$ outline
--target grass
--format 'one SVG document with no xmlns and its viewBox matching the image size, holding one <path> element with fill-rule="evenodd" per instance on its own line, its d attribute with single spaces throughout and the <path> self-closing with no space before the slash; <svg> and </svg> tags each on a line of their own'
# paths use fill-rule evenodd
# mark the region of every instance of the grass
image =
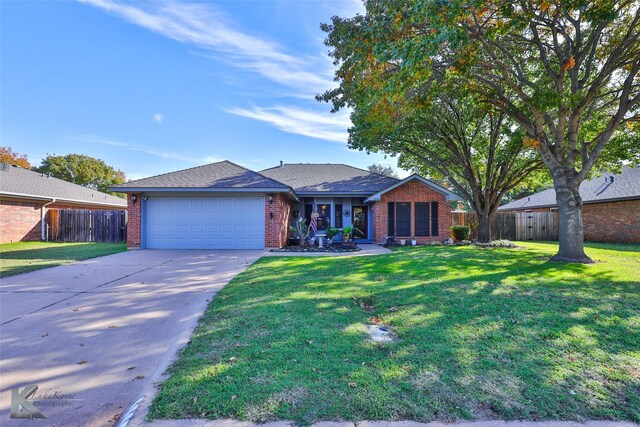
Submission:
<svg viewBox="0 0 640 427">
<path fill-rule="evenodd" d="M 74 262 L 75 261 L 88 259 L 120 252 L 126 251 L 126 244 L 122 243 L 75 243 L 41 242 L 23 242 L 0 244 L 0 277 L 6 277 L 27 272 Z"/>
<path fill-rule="evenodd" d="M 149 418 L 234 418 L 259 422 L 277 419 L 293 420 L 304 425 L 321 420 L 414 420 L 418 421 L 472 419 L 619 419 L 640 422 L 640 245 L 589 244 L 587 252 L 597 263 L 592 265 L 555 263 L 547 260 L 558 249 L 555 243 L 522 243 L 523 249 L 479 249 L 471 247 L 433 247 L 401 248 L 389 255 L 345 258 L 264 257 L 231 282 L 210 304 L 186 349 L 170 370 L 170 375 L 151 406 Z M 396 329 L 398 342 L 381 345 L 369 341 L 364 325 L 376 320 Z"/>
</svg>

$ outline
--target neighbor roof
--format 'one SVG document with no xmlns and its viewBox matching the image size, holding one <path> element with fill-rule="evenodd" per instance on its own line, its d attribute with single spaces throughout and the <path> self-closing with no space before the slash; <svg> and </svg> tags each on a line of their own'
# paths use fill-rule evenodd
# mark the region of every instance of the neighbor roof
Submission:
<svg viewBox="0 0 640 427">
<path fill-rule="evenodd" d="M 55 199 L 61 202 L 69 202 L 82 204 L 101 205 L 109 207 L 126 208 L 128 202 L 121 198 L 75 184 L 37 172 L 0 162 L 0 195 L 7 197 L 29 198 L 43 200 Z"/>
<path fill-rule="evenodd" d="M 431 181 L 416 174 L 412 174 L 412 175 L 378 192 L 365 200 L 365 202 L 380 201 L 382 195 L 404 184 L 413 180 L 416 180 L 430 187 L 439 192 L 443 193 L 446 197 L 446 201 L 460 201 L 463 199 L 461 197 L 443 187 L 438 185 Z"/>
<path fill-rule="evenodd" d="M 261 171 L 261 174 L 290 186 L 300 195 L 321 193 L 350 194 L 358 194 L 365 195 L 372 194 L 398 182 L 400 180 L 343 164 L 316 164 L 300 163 L 298 164 L 286 164 Z"/>
<path fill-rule="evenodd" d="M 132 181 L 111 187 L 115 191 L 121 191 L 125 192 L 179 189 L 200 190 L 256 190 L 273 191 L 277 190 L 288 191 L 290 187 L 282 183 L 228 161 L 219 162 Z"/>
<path fill-rule="evenodd" d="M 623 167 L 622 174 L 614 175 L 610 173 L 605 173 L 604 175 L 582 183 L 579 190 L 584 204 L 635 199 L 640 199 L 640 166 L 638 167 Z M 506 204 L 498 208 L 499 211 L 514 210 L 548 207 L 554 207 L 557 205 L 556 198 L 556 193 L 554 189 L 549 189 Z"/>
</svg>

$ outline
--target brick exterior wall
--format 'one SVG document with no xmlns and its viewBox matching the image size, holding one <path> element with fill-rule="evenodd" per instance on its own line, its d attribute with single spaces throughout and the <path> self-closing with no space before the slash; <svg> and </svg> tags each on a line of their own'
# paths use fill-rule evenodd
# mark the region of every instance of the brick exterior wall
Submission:
<svg viewBox="0 0 640 427">
<path fill-rule="evenodd" d="M 396 236 L 396 238 L 404 238 L 408 239 L 415 234 L 415 202 L 438 202 L 438 236 L 422 237 L 416 237 L 417 243 L 425 243 L 431 241 L 443 241 L 449 238 L 450 214 L 451 210 L 449 204 L 446 200 L 445 195 L 416 180 L 411 180 L 403 185 L 392 190 L 382 195 L 380 202 L 376 202 L 373 206 L 373 216 L 374 220 L 373 239 L 375 243 L 383 243 L 387 237 L 388 223 L 388 202 L 411 202 L 411 234 L 408 236 Z"/>
<path fill-rule="evenodd" d="M 139 249 L 141 244 L 141 226 L 142 200 L 141 193 L 134 193 L 132 194 L 127 194 L 128 211 L 127 220 L 127 247 L 130 249 Z M 132 198 L 133 195 L 137 196 L 137 200 L 134 204 Z"/>
<path fill-rule="evenodd" d="M 290 222 L 291 208 L 291 204 L 285 195 L 281 194 L 273 194 L 273 202 L 269 202 L 269 195 L 265 193 L 265 246 L 268 248 L 279 248 L 286 245 L 288 237 L 288 227 Z"/>
<path fill-rule="evenodd" d="M 0 201 L 0 243 L 8 243 L 22 241 L 26 241 L 41 240 L 41 207 L 47 202 L 39 201 L 30 201 L 18 199 L 2 198 Z M 109 210 L 118 208 L 99 207 L 95 206 L 77 205 L 66 203 L 55 203 L 45 208 L 45 224 L 48 218 L 48 213 L 50 209 L 72 209 L 95 210 Z"/>
<path fill-rule="evenodd" d="M 588 204 L 583 205 L 583 219 L 585 240 L 589 241 L 606 242 L 640 243 L 640 200 L 630 200 L 604 203 Z"/>
</svg>

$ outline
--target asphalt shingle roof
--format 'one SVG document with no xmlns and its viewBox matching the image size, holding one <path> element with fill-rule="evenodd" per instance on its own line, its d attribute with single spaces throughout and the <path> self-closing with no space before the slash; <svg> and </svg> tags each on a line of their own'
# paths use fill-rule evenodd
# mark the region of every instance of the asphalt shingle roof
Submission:
<svg viewBox="0 0 640 427">
<path fill-rule="evenodd" d="M 599 177 L 588 181 L 584 181 L 580 186 L 580 194 L 584 203 L 593 203 L 617 200 L 640 198 L 640 166 L 635 168 L 624 167 L 622 174 L 614 175 L 610 173 L 606 173 Z M 509 203 L 502 206 L 498 209 L 499 211 L 519 209 L 527 209 L 539 207 L 548 207 L 556 205 L 556 194 L 554 189 L 552 188 Z"/>
<path fill-rule="evenodd" d="M 261 174 L 290 186 L 298 193 L 313 193 L 317 192 L 336 193 L 375 193 L 399 181 L 398 180 L 343 164 L 312 164 L 303 163 L 299 164 L 287 164 L 261 171 Z"/>
<path fill-rule="evenodd" d="M 0 194 L 5 194 L 12 193 L 44 198 L 55 198 L 62 201 L 77 201 L 86 203 L 105 204 L 122 208 L 127 206 L 127 201 L 121 198 L 59 179 L 26 169 L 14 166 L 4 163 L 0 163 Z"/>
<path fill-rule="evenodd" d="M 186 188 L 203 189 L 207 188 L 216 189 L 228 188 L 245 189 L 257 188 L 280 189 L 288 189 L 289 186 L 277 181 L 228 161 L 219 162 L 178 171 L 132 181 L 112 187 L 115 191 L 121 190 L 125 191 L 130 188 Z"/>
</svg>

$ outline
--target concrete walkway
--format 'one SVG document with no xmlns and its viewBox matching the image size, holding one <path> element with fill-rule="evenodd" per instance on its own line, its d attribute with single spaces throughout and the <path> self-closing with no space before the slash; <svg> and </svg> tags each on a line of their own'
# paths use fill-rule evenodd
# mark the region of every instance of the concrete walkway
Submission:
<svg viewBox="0 0 640 427">
<path fill-rule="evenodd" d="M 357 244 L 361 249 L 360 251 L 352 252 L 278 252 L 268 252 L 266 256 L 305 256 L 303 257 L 312 256 L 360 256 L 381 255 L 391 253 L 391 250 L 375 244 Z"/>
<path fill-rule="evenodd" d="M 127 252 L 5 278 L 0 283 L 0 425 L 23 426 L 99 426 L 112 425 L 129 405 L 143 395 L 151 395 L 154 384 L 189 338 L 208 301 L 234 277 L 266 252 L 264 251 L 148 251 Z M 34 404 L 49 418 L 34 420 L 9 419 L 11 389 L 31 384 L 39 385 Z"/>
<path fill-rule="evenodd" d="M 446 423 L 439 422 L 421 423 L 410 421 L 364 421 L 360 422 L 319 422 L 310 427 L 635 427 L 639 425 L 630 422 L 612 421 L 588 421 L 583 423 L 563 421 L 481 421 Z M 150 422 L 144 422 L 139 420 L 129 425 L 139 427 L 293 427 L 294 423 L 283 421 L 272 422 L 259 425 L 235 420 L 162 420 Z"/>
</svg>

